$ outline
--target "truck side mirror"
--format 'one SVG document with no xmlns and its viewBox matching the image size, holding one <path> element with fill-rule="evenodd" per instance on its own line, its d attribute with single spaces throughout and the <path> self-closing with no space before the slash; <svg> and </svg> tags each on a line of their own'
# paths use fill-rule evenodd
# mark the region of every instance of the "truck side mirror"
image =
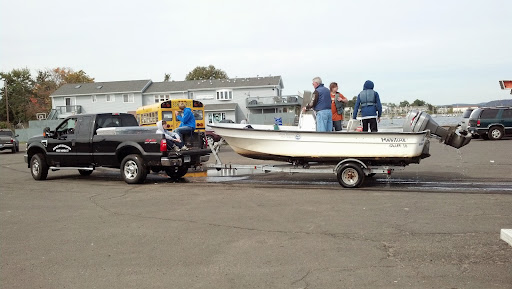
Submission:
<svg viewBox="0 0 512 289">
<path fill-rule="evenodd" d="M 45 138 L 49 138 L 53 137 L 53 133 L 49 127 L 45 127 L 43 131 L 43 135 Z"/>
</svg>

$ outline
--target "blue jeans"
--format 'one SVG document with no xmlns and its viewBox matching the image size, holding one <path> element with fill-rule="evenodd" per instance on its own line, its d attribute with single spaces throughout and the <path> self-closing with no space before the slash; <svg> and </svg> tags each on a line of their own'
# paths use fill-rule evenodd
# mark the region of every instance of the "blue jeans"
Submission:
<svg viewBox="0 0 512 289">
<path fill-rule="evenodd" d="M 182 142 L 183 144 L 184 142 L 183 134 L 188 136 L 195 130 L 192 127 L 184 126 L 180 127 L 179 127 L 173 131 L 177 133 L 177 135 L 178 133 Z"/>
<path fill-rule="evenodd" d="M 326 110 L 316 111 L 316 131 L 319 132 L 331 132 L 332 130 L 333 125 L 332 118 L 332 111 L 330 109 Z"/>
</svg>

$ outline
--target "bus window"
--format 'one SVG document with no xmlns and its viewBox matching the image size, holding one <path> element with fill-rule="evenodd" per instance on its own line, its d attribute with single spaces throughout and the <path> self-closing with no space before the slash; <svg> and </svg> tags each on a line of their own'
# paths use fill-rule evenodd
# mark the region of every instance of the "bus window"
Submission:
<svg viewBox="0 0 512 289">
<path fill-rule="evenodd" d="M 193 110 L 193 113 L 195 120 L 203 120 L 203 111 L 201 110 Z"/>
<path fill-rule="evenodd" d="M 173 120 L 173 112 L 171 111 L 162 111 L 162 120 L 171 121 Z"/>
</svg>

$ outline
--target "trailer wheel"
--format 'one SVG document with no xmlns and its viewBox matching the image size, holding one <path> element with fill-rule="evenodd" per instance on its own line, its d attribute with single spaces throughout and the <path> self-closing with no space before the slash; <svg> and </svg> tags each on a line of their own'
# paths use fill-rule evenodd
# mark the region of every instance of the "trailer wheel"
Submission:
<svg viewBox="0 0 512 289">
<path fill-rule="evenodd" d="M 337 174 L 337 178 L 340 185 L 346 188 L 354 188 L 358 187 L 363 183 L 365 175 L 360 165 L 355 163 L 348 163 L 343 165 L 338 169 Z"/>
<path fill-rule="evenodd" d="M 131 184 L 143 183 L 146 178 L 147 174 L 147 170 L 145 165 L 141 156 L 136 154 L 132 154 L 125 157 L 121 163 L 121 173 L 122 177 L 126 183 Z"/>
<path fill-rule="evenodd" d="M 170 178 L 174 179 L 178 179 L 183 177 L 188 171 L 188 166 L 183 166 L 179 167 L 169 167 L 165 168 L 165 171 Z"/>
<path fill-rule="evenodd" d="M 45 157 L 41 154 L 36 154 L 32 156 L 30 163 L 31 174 L 35 180 L 44 180 L 47 178 L 48 170 L 48 166 L 46 163 Z"/>
<path fill-rule="evenodd" d="M 86 170 L 80 169 L 78 170 L 80 174 L 80 175 L 84 176 L 88 176 L 92 174 L 93 171 L 91 170 Z"/>
</svg>

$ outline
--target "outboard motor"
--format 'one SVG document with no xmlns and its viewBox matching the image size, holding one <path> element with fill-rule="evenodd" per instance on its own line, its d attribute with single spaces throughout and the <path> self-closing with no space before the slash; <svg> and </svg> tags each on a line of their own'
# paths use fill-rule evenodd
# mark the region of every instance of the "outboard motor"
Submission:
<svg viewBox="0 0 512 289">
<path fill-rule="evenodd" d="M 458 149 L 466 145 L 470 142 L 472 138 L 471 134 L 468 134 L 467 131 L 461 131 L 455 127 L 451 127 L 447 128 L 442 127 L 433 120 L 430 115 L 424 112 L 420 111 L 412 110 L 407 115 L 403 127 L 403 132 L 419 132 L 429 130 L 431 134 L 436 135 L 441 138 L 441 142 L 445 144 L 453 147 Z"/>
</svg>

